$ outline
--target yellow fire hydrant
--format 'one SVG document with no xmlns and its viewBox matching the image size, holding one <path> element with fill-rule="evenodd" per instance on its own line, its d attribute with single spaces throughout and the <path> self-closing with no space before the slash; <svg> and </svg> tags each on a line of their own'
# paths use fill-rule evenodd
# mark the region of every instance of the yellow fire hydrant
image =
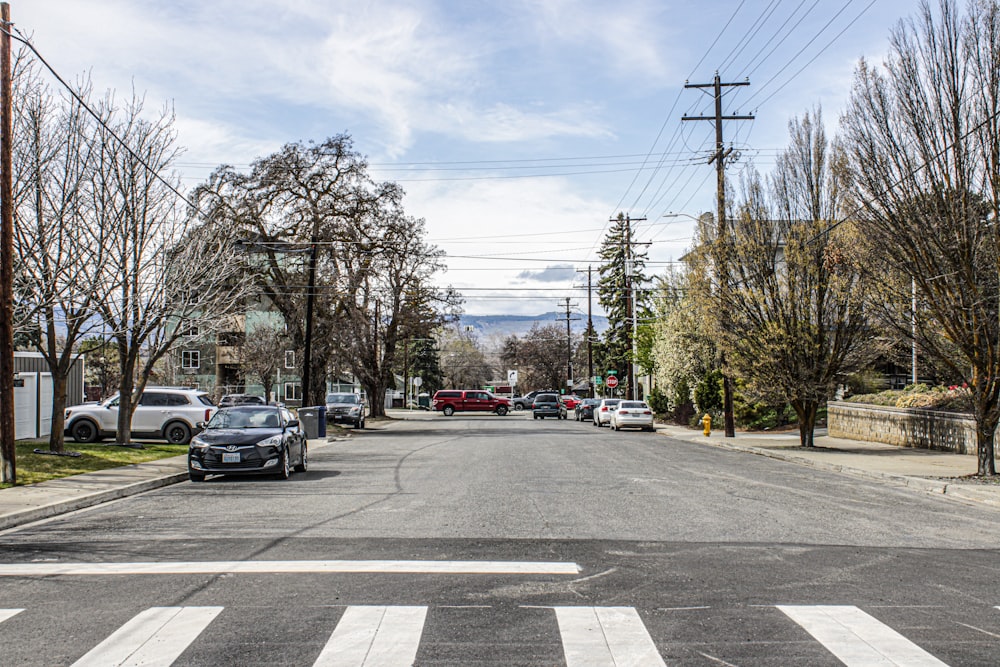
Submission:
<svg viewBox="0 0 1000 667">
<path fill-rule="evenodd" d="M 710 436 L 711 430 L 711 416 L 706 413 L 702 419 L 704 430 L 704 436 Z"/>
</svg>

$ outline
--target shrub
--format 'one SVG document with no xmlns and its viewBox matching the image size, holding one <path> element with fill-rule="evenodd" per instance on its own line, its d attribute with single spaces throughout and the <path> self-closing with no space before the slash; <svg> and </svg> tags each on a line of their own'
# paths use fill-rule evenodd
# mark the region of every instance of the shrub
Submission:
<svg viewBox="0 0 1000 667">
<path fill-rule="evenodd" d="M 653 412 L 659 416 L 665 415 L 670 409 L 669 401 L 665 393 L 657 387 L 652 390 L 648 397 L 648 403 Z"/>
<path fill-rule="evenodd" d="M 722 374 L 720 370 L 714 370 L 705 374 L 695 389 L 694 396 L 695 402 L 700 412 L 716 413 L 721 412 L 723 407 Z"/>
</svg>

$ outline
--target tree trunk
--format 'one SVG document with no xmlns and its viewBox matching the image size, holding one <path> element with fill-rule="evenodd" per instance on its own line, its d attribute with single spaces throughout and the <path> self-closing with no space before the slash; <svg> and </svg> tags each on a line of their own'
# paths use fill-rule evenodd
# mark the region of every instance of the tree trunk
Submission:
<svg viewBox="0 0 1000 667">
<path fill-rule="evenodd" d="M 62 453 L 64 449 L 65 410 L 67 401 L 67 376 L 55 367 L 50 366 L 52 373 L 53 388 L 51 422 L 51 430 L 49 438 L 49 447 L 50 451 Z"/>
<path fill-rule="evenodd" d="M 119 345 L 120 365 L 121 376 L 119 382 L 119 410 L 117 420 L 117 431 L 116 442 L 127 445 L 131 440 L 131 422 L 133 411 L 133 400 L 135 369 L 135 361 L 132 351 Z"/>
<path fill-rule="evenodd" d="M 814 437 L 814 433 L 819 404 L 817 401 L 810 401 L 793 401 L 792 406 L 797 415 L 798 419 L 800 438 L 800 447 L 815 447 Z"/>
<path fill-rule="evenodd" d="M 973 396 L 973 406 L 976 425 L 977 451 L 977 474 L 987 476 L 996 475 L 995 454 L 995 435 L 1000 417 L 1000 412 L 992 399 L 992 392 L 976 392 Z"/>
</svg>

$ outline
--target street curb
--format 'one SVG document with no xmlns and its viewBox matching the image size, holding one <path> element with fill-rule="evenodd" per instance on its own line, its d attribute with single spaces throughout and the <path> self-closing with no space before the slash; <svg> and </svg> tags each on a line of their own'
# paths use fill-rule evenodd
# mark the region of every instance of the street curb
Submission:
<svg viewBox="0 0 1000 667">
<path fill-rule="evenodd" d="M 696 444 L 712 446 L 738 452 L 752 454 L 823 470 L 889 483 L 914 489 L 925 493 L 938 494 L 957 500 L 1000 507 L 1000 494 L 991 491 L 978 489 L 968 485 L 950 484 L 944 481 L 862 469 L 836 464 L 820 462 L 791 454 L 750 446 L 718 441 L 685 438 L 662 431 L 668 437 Z"/>
<path fill-rule="evenodd" d="M 30 509 L 17 512 L 0 517 L 0 530 L 11 528 L 97 505 L 114 500 L 134 495 L 180 482 L 189 479 L 186 471 L 182 473 L 175 473 L 81 496 L 73 499 L 56 502 Z"/>
</svg>

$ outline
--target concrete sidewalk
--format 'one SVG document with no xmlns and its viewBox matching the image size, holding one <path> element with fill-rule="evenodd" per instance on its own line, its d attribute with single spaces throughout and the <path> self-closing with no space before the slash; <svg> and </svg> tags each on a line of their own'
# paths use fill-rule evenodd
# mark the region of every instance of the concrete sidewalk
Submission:
<svg viewBox="0 0 1000 667">
<path fill-rule="evenodd" d="M 958 478 L 976 474 L 978 461 L 975 456 L 940 451 L 899 447 L 880 443 L 828 437 L 825 430 L 817 430 L 814 449 L 800 448 L 798 431 L 776 432 L 737 432 L 735 438 L 725 438 L 721 430 L 714 430 L 707 438 L 702 431 L 678 426 L 661 424 L 656 427 L 659 433 L 687 441 L 774 458 L 812 467 L 886 482 L 969 502 L 982 503 L 1000 508 L 1000 484 L 986 484 Z"/>
<path fill-rule="evenodd" d="M 896 447 L 878 443 L 832 438 L 818 430 L 814 449 L 799 448 L 797 431 L 776 433 L 739 433 L 732 439 L 724 438 L 720 430 L 707 437 L 699 430 L 661 424 L 656 427 L 659 434 L 699 444 L 770 457 L 798 464 L 898 485 L 963 501 L 1000 507 L 1000 484 L 979 484 L 958 479 L 976 472 L 976 460 L 974 456 Z M 186 455 L 115 468 L 24 486 L 0 490 L 0 530 L 36 521 L 187 480 Z M 423 420 L 436 418 L 435 413 L 392 411 L 392 418 Z M 328 439 L 309 440 L 310 451 L 317 451 L 342 436 Z"/>
</svg>

